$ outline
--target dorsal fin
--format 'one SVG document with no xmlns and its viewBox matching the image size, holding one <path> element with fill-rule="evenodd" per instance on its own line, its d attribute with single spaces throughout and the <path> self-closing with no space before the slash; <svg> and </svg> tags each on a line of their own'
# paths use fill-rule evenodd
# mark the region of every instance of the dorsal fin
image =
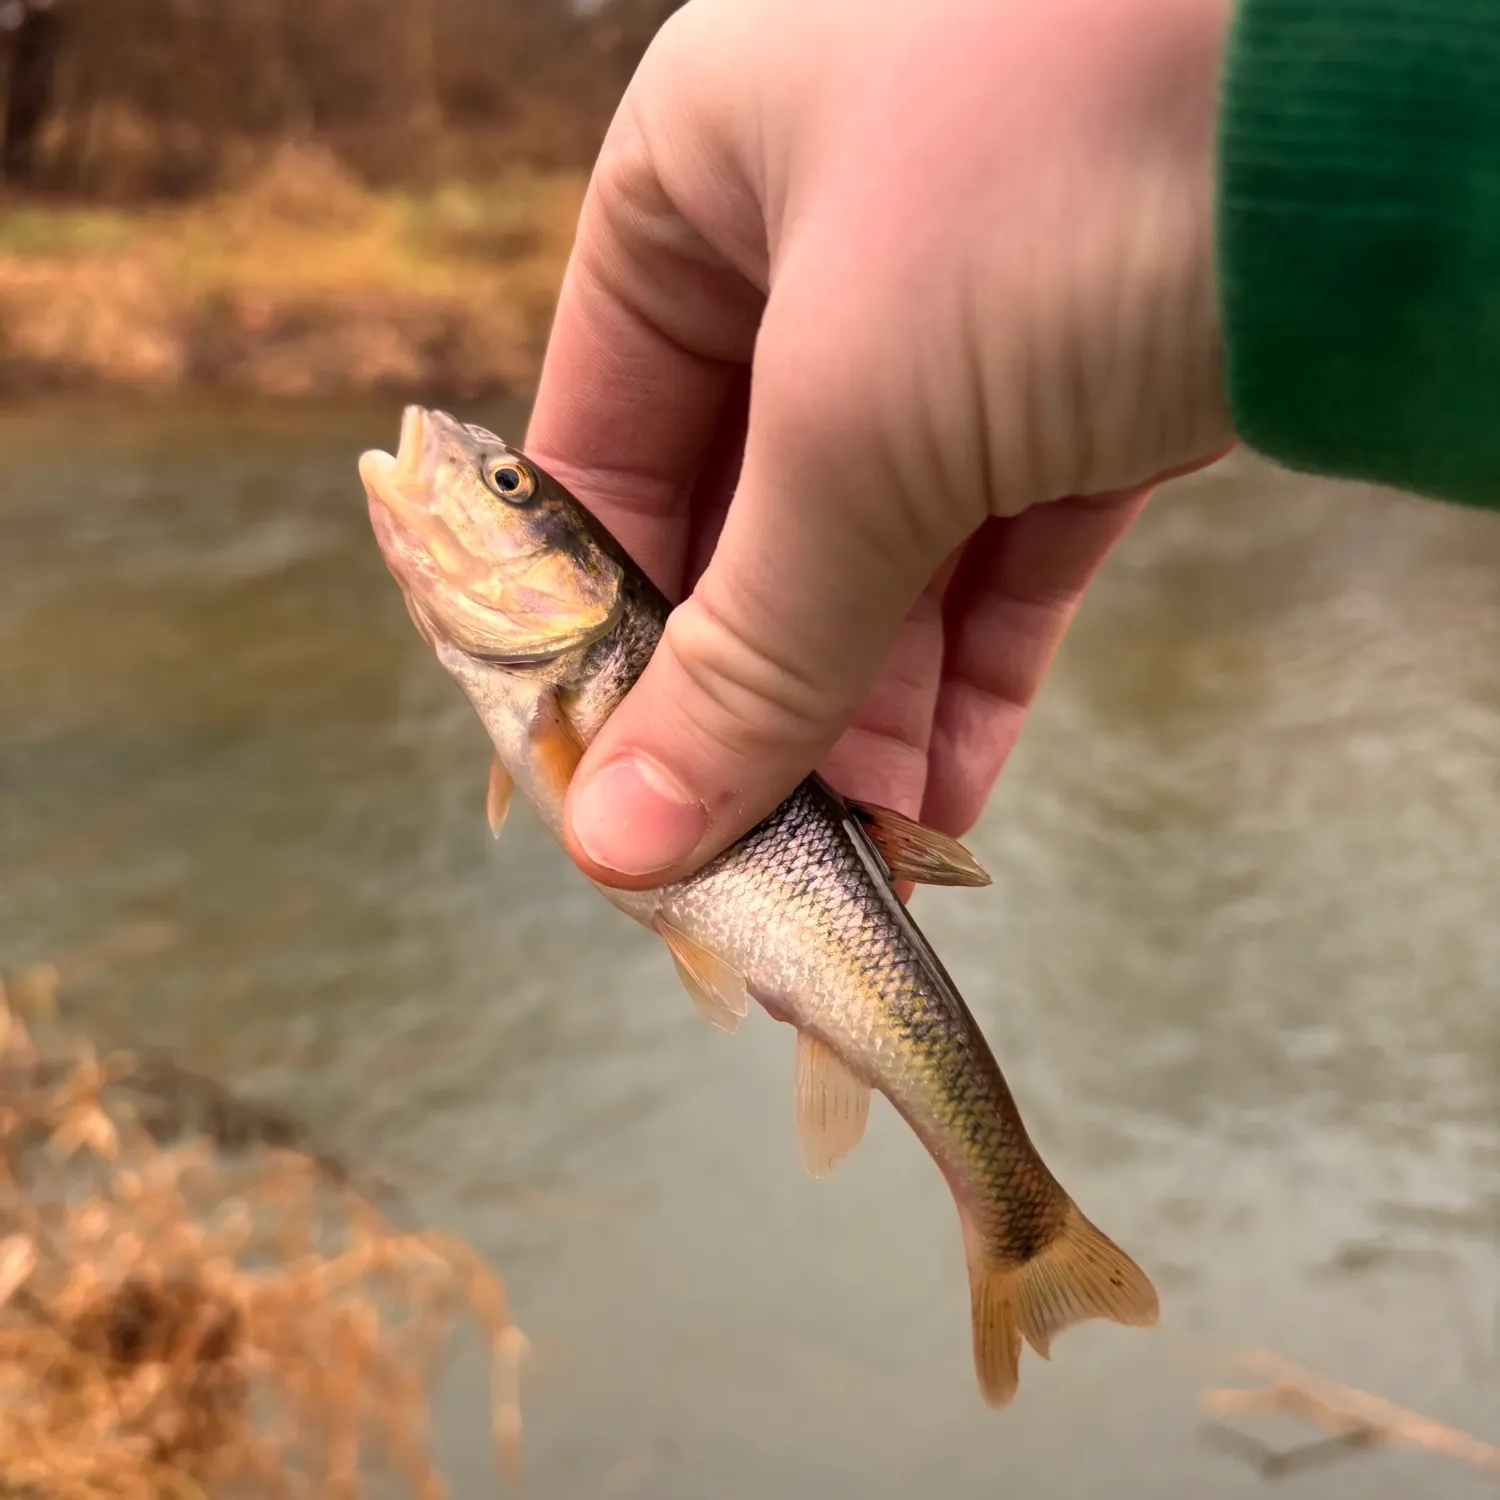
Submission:
<svg viewBox="0 0 1500 1500">
<path fill-rule="evenodd" d="M 904 903 L 900 900 L 892 887 L 889 869 L 861 820 L 849 806 L 848 801 L 833 791 L 817 775 L 809 778 L 814 790 L 826 800 L 832 814 L 839 819 L 854 849 L 868 870 L 880 894 L 888 918 L 896 927 L 925 972 L 934 995 L 942 998 L 956 1017 L 965 1017 L 970 1026 L 977 1026 L 957 987 Z"/>
<path fill-rule="evenodd" d="M 850 811 L 859 820 L 873 845 L 880 853 L 895 880 L 908 880 L 920 884 L 968 887 L 982 887 L 991 884 L 991 879 L 966 848 L 956 840 L 917 822 L 894 810 L 870 803 L 847 798 Z"/>
</svg>

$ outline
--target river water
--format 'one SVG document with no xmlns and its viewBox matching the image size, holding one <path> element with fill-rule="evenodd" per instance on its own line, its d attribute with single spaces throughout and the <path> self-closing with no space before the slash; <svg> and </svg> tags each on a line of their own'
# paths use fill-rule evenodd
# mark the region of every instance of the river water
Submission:
<svg viewBox="0 0 1500 1500">
<path fill-rule="evenodd" d="M 1500 1443 L 1500 518 L 1283 476 L 1242 460 L 1163 491 L 1088 600 L 973 843 L 995 882 L 983 892 L 921 892 L 915 908 L 995 1047 L 1044 1155 L 1087 1211 L 1150 1269 L 1164 1300 L 1155 1334 L 1091 1325 L 1065 1335 L 1048 1364 L 1026 1355 L 1018 1404 L 997 1416 L 974 1393 L 960 1237 L 944 1184 L 911 1135 L 878 1099 L 863 1147 L 826 1183 L 804 1178 L 793 1141 L 791 1033 L 758 1016 L 731 1040 L 700 1022 L 658 945 L 591 893 L 520 808 L 496 845 L 481 820 L 487 744 L 470 710 L 415 636 L 370 537 L 353 458 L 395 440 L 395 406 L 141 405 L 50 399 L 0 414 L 0 967 L 105 947 L 73 1001 L 102 1032 L 171 1046 L 182 1060 L 296 1111 L 325 1137 L 409 1187 L 425 1220 L 469 1236 L 503 1273 L 536 1350 L 527 1396 L 529 1492 L 540 1497 L 1047 1497 L 1249 1496 L 1266 1482 L 1207 1434 L 1196 1396 L 1215 1353 L 1258 1345 Z M 1307 1470 L 1284 1487 L 1308 1498 L 1490 1495 L 1494 1482 L 1441 1458 L 1379 1452 Z M 490 1492 L 482 1376 L 461 1366 L 441 1403 L 442 1454 L 459 1497 Z M 1284 1447 L 1312 1435 L 1286 1424 L 1262 1434 Z M 515 433 L 523 412 L 473 412 Z"/>
</svg>

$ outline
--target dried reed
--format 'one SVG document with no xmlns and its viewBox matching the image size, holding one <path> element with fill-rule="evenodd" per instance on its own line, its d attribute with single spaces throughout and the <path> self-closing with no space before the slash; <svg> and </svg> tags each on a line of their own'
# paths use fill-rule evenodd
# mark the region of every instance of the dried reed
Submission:
<svg viewBox="0 0 1500 1500">
<path fill-rule="evenodd" d="M 443 1355 L 464 1312 L 485 1332 L 492 1354 L 496 1464 L 513 1473 L 519 1462 L 518 1365 L 525 1348 L 501 1284 L 468 1246 L 438 1234 L 401 1232 L 332 1161 L 304 1145 L 288 1146 L 285 1121 L 241 1105 L 227 1092 L 173 1068 L 122 1053 L 99 1056 L 86 1038 L 64 1032 L 44 1047 L 33 1038 L 53 1029 L 23 1018 L 17 996 L 36 1008 L 47 987 L 36 975 L 0 991 L 0 1492 L 49 1500 L 147 1500 L 239 1496 L 350 1500 L 393 1475 L 424 1500 L 447 1493 L 430 1457 L 430 1399 Z M 174 1095 L 195 1092 L 217 1102 L 191 1135 L 165 1128 Z"/>
</svg>

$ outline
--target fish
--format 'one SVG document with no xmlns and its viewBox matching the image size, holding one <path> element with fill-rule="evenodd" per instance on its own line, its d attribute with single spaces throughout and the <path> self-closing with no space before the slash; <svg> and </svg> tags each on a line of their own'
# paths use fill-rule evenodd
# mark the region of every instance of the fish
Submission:
<svg viewBox="0 0 1500 1500">
<path fill-rule="evenodd" d="M 1005 1079 L 972 1013 L 894 887 L 897 881 L 978 888 L 990 879 L 963 845 L 890 809 L 846 798 L 812 774 L 760 823 L 695 874 L 655 889 L 628 891 L 593 883 L 618 909 L 663 939 L 684 989 L 709 1022 L 732 1033 L 753 1002 L 796 1030 L 795 1123 L 802 1163 L 816 1178 L 829 1175 L 865 1133 L 872 1090 L 882 1093 L 913 1130 L 949 1184 L 958 1212 L 969 1279 L 973 1361 L 981 1397 L 992 1407 L 1006 1407 L 1017 1393 L 1022 1340 L 1045 1359 L 1061 1331 L 1094 1318 L 1145 1328 L 1158 1320 L 1158 1296 L 1146 1273 L 1081 1212 L 1034 1147 Z M 362 453 L 358 466 L 377 543 L 418 632 L 471 702 L 495 749 L 484 798 L 487 820 L 497 838 L 518 792 L 560 842 L 566 793 L 586 748 L 638 678 L 664 631 L 671 604 L 594 515 L 538 464 L 488 430 L 415 404 L 404 409 L 397 452 Z"/>
</svg>

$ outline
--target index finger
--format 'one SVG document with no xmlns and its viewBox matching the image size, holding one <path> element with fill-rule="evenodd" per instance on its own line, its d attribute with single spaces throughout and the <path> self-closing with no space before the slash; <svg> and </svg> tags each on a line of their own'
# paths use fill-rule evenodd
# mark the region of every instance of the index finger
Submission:
<svg viewBox="0 0 1500 1500">
<path fill-rule="evenodd" d="M 674 599 L 681 596 L 689 546 L 691 493 L 718 430 L 735 377 L 748 364 L 764 299 L 761 290 L 713 246 L 694 220 L 712 219 L 719 208 L 694 180 L 717 175 L 693 167 L 704 157 L 689 120 L 677 134 L 699 146 L 684 165 L 670 147 L 655 144 L 639 124 L 640 111 L 626 100 L 595 169 L 561 292 L 526 443 L 528 452 L 587 503 L 655 582 Z M 671 118 L 670 108 L 660 107 L 655 118 Z M 740 231 L 724 225 L 726 239 Z"/>
</svg>

